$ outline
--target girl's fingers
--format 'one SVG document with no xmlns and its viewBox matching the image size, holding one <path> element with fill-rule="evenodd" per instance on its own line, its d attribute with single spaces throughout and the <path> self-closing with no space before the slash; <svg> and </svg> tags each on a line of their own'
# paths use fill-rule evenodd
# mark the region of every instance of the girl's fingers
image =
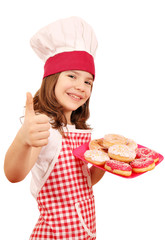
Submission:
<svg viewBox="0 0 165 240">
<path fill-rule="evenodd" d="M 38 114 L 36 115 L 35 116 L 35 122 L 38 124 L 44 124 L 49 123 L 50 119 L 47 115 L 43 114 Z"/>
<path fill-rule="evenodd" d="M 35 127 L 35 131 L 37 132 L 41 132 L 48 131 L 50 128 L 50 123 L 45 123 L 47 124 L 36 124 Z"/>
</svg>

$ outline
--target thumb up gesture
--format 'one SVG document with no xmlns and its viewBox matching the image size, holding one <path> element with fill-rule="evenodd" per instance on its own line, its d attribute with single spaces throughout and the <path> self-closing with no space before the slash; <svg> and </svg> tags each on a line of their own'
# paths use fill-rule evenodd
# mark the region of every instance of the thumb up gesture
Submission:
<svg viewBox="0 0 165 240">
<path fill-rule="evenodd" d="M 33 98 L 31 94 L 32 93 L 27 93 L 26 96 L 26 106 L 24 124 L 23 122 L 22 129 L 23 137 L 26 145 L 34 147 L 41 147 L 47 145 L 48 141 L 50 125 L 48 116 L 44 114 L 35 114 L 33 103 Z"/>
</svg>

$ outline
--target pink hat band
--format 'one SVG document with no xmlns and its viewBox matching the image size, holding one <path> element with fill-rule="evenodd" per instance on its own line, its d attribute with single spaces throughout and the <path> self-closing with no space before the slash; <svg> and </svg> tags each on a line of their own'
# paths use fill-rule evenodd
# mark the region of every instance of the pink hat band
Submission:
<svg viewBox="0 0 165 240">
<path fill-rule="evenodd" d="M 55 55 L 52 57 L 48 58 L 44 66 L 44 77 L 46 77 L 53 74 L 65 71 L 74 70 L 80 70 L 85 71 L 91 73 L 94 77 L 95 79 L 95 68 L 93 56 L 88 53 L 89 52 L 83 51 L 74 51 L 70 52 L 65 52 L 59 53 Z"/>
</svg>

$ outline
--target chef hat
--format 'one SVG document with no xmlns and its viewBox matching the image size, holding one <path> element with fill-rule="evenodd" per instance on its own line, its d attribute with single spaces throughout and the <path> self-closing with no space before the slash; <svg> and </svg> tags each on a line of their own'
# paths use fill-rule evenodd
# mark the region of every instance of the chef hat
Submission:
<svg viewBox="0 0 165 240">
<path fill-rule="evenodd" d="M 94 32 L 90 25 L 88 24 L 82 19 L 78 17 L 69 17 L 71 18 L 62 19 L 54 22 L 45 27 L 40 30 L 32 37 L 30 42 L 33 49 L 36 53 L 45 63 L 44 68 L 44 77 L 60 72 L 64 71 L 73 70 L 81 70 L 86 71 L 90 73 L 95 77 L 95 72 L 94 59 L 97 47 L 97 40 Z"/>
</svg>

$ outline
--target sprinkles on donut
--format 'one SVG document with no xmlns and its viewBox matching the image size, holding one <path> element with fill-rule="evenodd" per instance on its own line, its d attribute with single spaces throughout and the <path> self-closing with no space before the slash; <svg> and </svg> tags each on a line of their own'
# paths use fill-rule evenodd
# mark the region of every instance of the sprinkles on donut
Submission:
<svg viewBox="0 0 165 240">
<path fill-rule="evenodd" d="M 131 175 L 132 173 L 132 167 L 127 163 L 122 162 L 120 161 L 114 160 L 110 160 L 106 162 L 104 168 L 105 166 L 105 169 L 116 174 L 122 175 L 123 176 L 127 176 L 127 177 Z"/>
<path fill-rule="evenodd" d="M 148 148 L 147 148 L 141 147 L 143 148 L 138 148 L 136 151 L 136 158 L 147 157 L 145 156 L 150 157 L 154 160 L 155 163 L 158 162 L 159 158 L 159 154 L 155 151 Z"/>
<path fill-rule="evenodd" d="M 155 163 L 153 159 L 148 157 L 142 157 L 138 159 L 136 159 L 130 163 L 131 167 L 132 167 L 132 171 L 136 173 L 142 173 L 148 171 L 149 171 L 155 168 Z"/>
</svg>

